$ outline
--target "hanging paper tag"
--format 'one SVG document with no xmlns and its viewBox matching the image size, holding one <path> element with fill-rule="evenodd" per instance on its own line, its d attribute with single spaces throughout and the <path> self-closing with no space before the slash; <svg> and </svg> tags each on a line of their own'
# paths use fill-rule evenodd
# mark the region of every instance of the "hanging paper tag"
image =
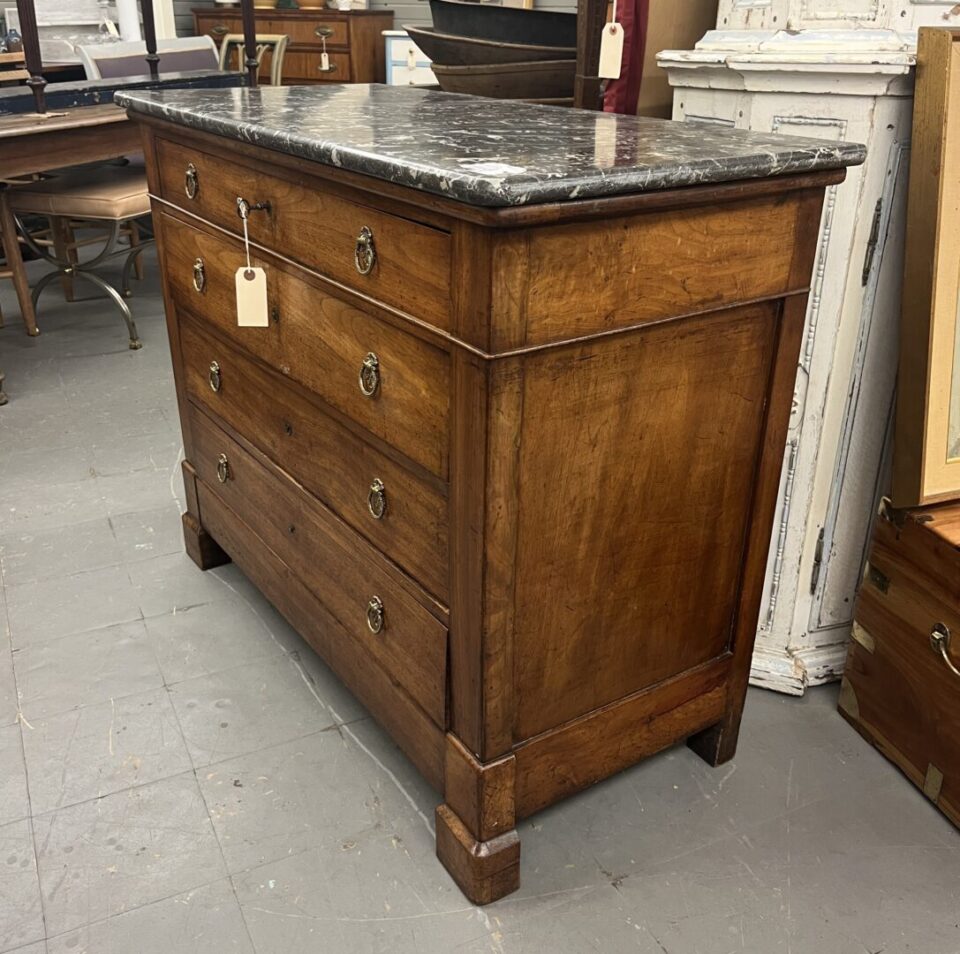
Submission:
<svg viewBox="0 0 960 954">
<path fill-rule="evenodd" d="M 325 49 L 321 54 L 321 71 L 328 72 L 330 68 L 329 56 Z"/>
<path fill-rule="evenodd" d="M 619 79 L 621 72 L 624 41 L 624 34 L 622 26 L 617 22 L 610 22 L 604 26 L 601 40 L 598 77 L 605 79 Z"/>
<path fill-rule="evenodd" d="M 242 266 L 237 271 L 235 276 L 238 325 L 242 327 L 267 327 L 269 323 L 266 276 L 265 270 L 260 267 L 248 267 Z"/>
</svg>

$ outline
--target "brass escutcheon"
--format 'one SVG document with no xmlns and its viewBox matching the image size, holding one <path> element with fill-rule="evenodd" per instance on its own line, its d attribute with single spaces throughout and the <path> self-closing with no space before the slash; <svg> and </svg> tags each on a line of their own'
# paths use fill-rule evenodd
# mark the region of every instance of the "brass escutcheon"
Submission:
<svg viewBox="0 0 960 954">
<path fill-rule="evenodd" d="M 370 513 L 373 518 L 379 520 L 384 517 L 387 507 L 387 502 L 384 482 L 378 478 L 374 478 L 370 486 L 368 494 L 368 508 Z"/>
<path fill-rule="evenodd" d="M 332 36 L 334 31 L 331 27 L 321 24 L 316 27 L 314 31 L 314 35 L 321 38 L 328 38 Z"/>
<path fill-rule="evenodd" d="M 355 265 L 358 272 L 363 275 L 369 274 L 372 270 L 376 261 L 376 251 L 372 231 L 368 226 L 363 226 L 358 235 L 355 246 Z"/>
<path fill-rule="evenodd" d="M 363 360 L 359 374 L 359 385 L 362 392 L 365 396 L 370 397 L 374 396 L 378 389 L 380 384 L 379 359 L 375 353 L 369 352 Z"/>
<path fill-rule="evenodd" d="M 209 382 L 211 390 L 215 392 L 220 392 L 222 381 L 221 369 L 217 361 L 211 361 L 209 368 Z"/>
<path fill-rule="evenodd" d="M 188 165 L 185 172 L 185 181 L 184 186 L 187 197 L 192 200 L 196 198 L 199 190 L 199 184 L 198 171 L 195 165 L 191 161 Z"/>
<path fill-rule="evenodd" d="M 220 483 L 225 483 L 231 476 L 231 472 L 229 462 L 226 454 L 221 453 L 218 458 L 217 467 L 217 476 Z"/>
<path fill-rule="evenodd" d="M 366 614 L 367 624 L 371 632 L 378 635 L 384 627 L 385 622 L 384 607 L 383 603 L 379 596 L 374 595 L 368 602 Z"/>
<path fill-rule="evenodd" d="M 196 258 L 193 268 L 193 284 L 196 291 L 202 293 L 205 288 L 206 282 L 204 261 L 200 258 Z"/>
</svg>

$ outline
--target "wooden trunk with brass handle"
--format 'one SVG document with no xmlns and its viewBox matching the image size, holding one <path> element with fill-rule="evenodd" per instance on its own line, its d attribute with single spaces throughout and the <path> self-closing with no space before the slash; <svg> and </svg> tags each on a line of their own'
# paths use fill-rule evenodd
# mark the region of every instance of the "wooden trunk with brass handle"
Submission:
<svg viewBox="0 0 960 954">
<path fill-rule="evenodd" d="M 896 511 L 885 500 L 877 519 L 855 611 L 855 622 L 839 700 L 840 713 L 867 739 L 900 768 L 948 818 L 960 827 L 960 642 L 955 634 L 960 633 L 960 502 Z"/>
</svg>

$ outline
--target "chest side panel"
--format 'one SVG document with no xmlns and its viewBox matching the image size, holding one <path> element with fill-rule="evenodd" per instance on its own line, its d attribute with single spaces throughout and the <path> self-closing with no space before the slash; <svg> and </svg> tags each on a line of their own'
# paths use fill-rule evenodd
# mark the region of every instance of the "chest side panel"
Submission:
<svg viewBox="0 0 960 954">
<path fill-rule="evenodd" d="M 516 583 L 515 661 L 516 707 L 515 737 L 519 741 L 726 653 L 732 632 L 771 367 L 775 350 L 779 303 L 763 303 L 530 356 L 524 367 Z"/>
</svg>

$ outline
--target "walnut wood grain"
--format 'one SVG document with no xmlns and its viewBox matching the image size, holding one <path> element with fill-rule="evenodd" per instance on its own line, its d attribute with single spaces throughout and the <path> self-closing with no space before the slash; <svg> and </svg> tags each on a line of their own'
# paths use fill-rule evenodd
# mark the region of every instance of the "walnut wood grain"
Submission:
<svg viewBox="0 0 960 954">
<path fill-rule="evenodd" d="M 446 727 L 446 626 L 434 614 L 438 609 L 364 542 L 313 501 L 288 478 L 246 451 L 205 416 L 195 411 L 190 414 L 195 443 L 193 464 L 201 484 L 235 511 L 244 511 L 249 528 L 315 593 L 348 634 L 400 684 L 439 726 Z M 378 596 L 386 609 L 383 630 L 371 633 L 365 616 L 369 599 Z M 221 482 L 218 476 L 218 462 L 222 454 L 228 461 L 228 478 Z M 335 573 L 316 573 L 315 567 L 337 568 Z"/>
<path fill-rule="evenodd" d="M 348 201 L 316 181 L 309 186 L 243 166 L 231 152 L 230 157 L 203 152 L 190 145 L 159 139 L 156 145 L 160 171 L 160 197 L 239 236 L 243 230 L 237 211 L 237 197 L 242 197 L 252 204 L 269 203 L 270 209 L 251 212 L 248 225 L 251 242 L 273 250 L 378 299 L 403 308 L 444 328 L 449 327 L 450 263 L 450 233 Z M 372 231 L 377 258 L 370 274 L 360 274 L 355 263 L 355 244 L 364 226 Z M 185 173 L 191 162 L 196 169 L 199 187 L 193 200 L 185 194 Z"/>
<path fill-rule="evenodd" d="M 297 575 L 247 525 L 242 518 L 202 486 L 200 496 L 203 523 L 244 573 L 264 594 L 290 623 L 323 658 L 348 688 L 384 727 L 430 785 L 442 790 L 445 743 L 444 733 L 412 700 L 394 679 L 350 636 Z"/>
<path fill-rule="evenodd" d="M 177 306 L 193 314 L 272 369 L 315 392 L 327 404 L 440 477 L 446 477 L 448 455 L 449 355 L 379 321 L 326 292 L 302 273 L 258 252 L 252 260 L 267 269 L 268 301 L 277 318 L 264 328 L 239 328 L 236 322 L 235 272 L 245 262 L 241 245 L 220 233 L 201 230 L 161 213 L 158 228 L 164 235 L 166 278 Z M 381 385 L 372 399 L 363 395 L 357 382 L 364 357 L 372 351 L 380 359 Z M 194 265 L 202 259 L 206 284 L 202 292 L 194 288 Z"/>
<path fill-rule="evenodd" d="M 515 741 L 519 742 L 641 689 L 721 656 L 730 649 L 751 504 L 750 493 L 760 451 L 770 366 L 776 344 L 779 307 L 769 303 L 663 325 L 586 346 L 560 349 L 527 360 L 524 371 L 515 588 L 514 593 Z"/>
<path fill-rule="evenodd" d="M 193 402 L 224 423 L 241 441 L 246 438 L 392 560 L 425 585 L 443 604 L 448 602 L 447 500 L 444 486 L 437 487 L 421 479 L 346 429 L 314 402 L 187 317 L 180 324 L 186 390 Z M 371 515 L 368 499 L 373 480 L 383 483 L 387 502 L 384 515 L 377 520 Z M 210 385 L 210 368 L 213 361 L 219 367 L 217 392 Z"/>
<path fill-rule="evenodd" d="M 162 257 L 168 317 L 188 458 L 200 474 L 187 504 L 191 528 L 235 559 L 346 680 L 443 795 L 437 814 L 437 855 L 471 901 L 485 904 L 518 887 L 520 848 L 515 821 L 683 739 L 711 764 L 733 756 L 744 702 L 824 189 L 843 178 L 836 172 L 515 209 L 479 209 L 364 177 L 145 119 Z M 304 216 L 289 248 L 276 222 L 252 220 L 275 314 L 268 329 L 237 329 L 232 284 L 242 253 L 223 203 L 241 180 L 251 199 L 304 196 L 303 207 L 332 209 L 337 240 L 331 245 Z M 387 227 L 381 285 L 365 285 L 337 259 L 359 208 Z M 394 527 L 369 525 L 359 497 L 371 466 L 382 470 L 408 503 Z M 211 156 L 222 179 L 193 205 L 180 193 L 185 156 Z M 358 599 L 374 583 L 388 598 L 386 640 L 370 639 Z M 372 402 L 358 392 L 358 363 L 369 349 L 381 357 L 382 389 Z M 214 394 L 205 379 L 211 350 L 223 364 L 223 387 Z M 237 465 L 236 475 L 220 485 L 214 466 L 221 447 Z M 191 273 L 196 256 L 204 259 L 206 290 L 195 292 Z"/>
</svg>

